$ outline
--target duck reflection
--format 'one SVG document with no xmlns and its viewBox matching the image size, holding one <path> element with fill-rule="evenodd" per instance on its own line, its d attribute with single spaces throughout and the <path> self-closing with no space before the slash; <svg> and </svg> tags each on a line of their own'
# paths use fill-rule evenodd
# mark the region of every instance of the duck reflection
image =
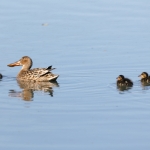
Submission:
<svg viewBox="0 0 150 150">
<path fill-rule="evenodd" d="M 26 101 L 32 101 L 34 96 L 34 91 L 42 91 L 48 93 L 49 93 L 50 96 L 53 97 L 53 87 L 59 87 L 59 83 L 58 85 L 57 81 L 53 82 L 37 82 L 27 81 L 23 81 L 17 80 L 18 84 L 21 89 L 23 89 L 22 91 L 10 90 L 9 92 L 9 96 L 14 97 L 19 97 Z"/>
</svg>

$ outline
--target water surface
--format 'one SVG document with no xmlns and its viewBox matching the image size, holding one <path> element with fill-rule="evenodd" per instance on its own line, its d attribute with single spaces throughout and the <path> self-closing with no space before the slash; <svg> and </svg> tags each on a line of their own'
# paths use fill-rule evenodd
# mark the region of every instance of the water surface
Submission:
<svg viewBox="0 0 150 150">
<path fill-rule="evenodd" d="M 1 57 L 0 72 L 5 76 L 0 82 L 0 116 L 1 120 L 0 127 L 0 148 L 4 150 L 9 149 L 33 149 L 37 150 L 44 149 L 63 150 L 90 149 L 105 149 L 109 150 L 132 149 L 144 149 L 149 150 L 150 146 L 150 137 L 149 133 L 150 129 L 150 103 L 149 99 L 150 95 L 150 87 L 141 85 L 138 76 L 141 72 L 146 71 L 150 73 L 149 64 L 150 47 L 149 43 L 150 35 L 150 20 L 149 22 L 150 12 L 149 8 L 150 4 L 148 0 L 141 1 L 129 0 L 122 2 L 118 0 L 113 1 L 107 0 L 103 1 L 94 0 L 70 1 L 68 0 L 56 1 L 39 0 L 13 1 L 7 0 L 1 3 L 0 10 L 0 40 Z M 56 83 L 51 85 L 23 84 L 17 82 L 16 77 L 21 67 L 10 68 L 6 65 L 20 59 L 24 55 L 30 56 L 33 60 L 33 67 L 47 67 L 52 64 L 57 69 L 52 72 L 60 75 Z M 116 77 L 121 74 L 130 78 L 135 83 L 131 89 L 123 91 L 118 90 L 116 86 Z"/>
</svg>

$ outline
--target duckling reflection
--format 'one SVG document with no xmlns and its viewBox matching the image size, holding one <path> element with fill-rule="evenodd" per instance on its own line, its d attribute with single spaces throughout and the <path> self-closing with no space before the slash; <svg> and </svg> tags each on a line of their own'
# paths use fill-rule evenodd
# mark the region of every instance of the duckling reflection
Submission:
<svg viewBox="0 0 150 150">
<path fill-rule="evenodd" d="M 133 86 L 133 82 L 129 79 L 124 77 L 123 75 L 119 75 L 117 78 L 117 89 L 121 91 L 132 89 L 130 88 Z"/>
<path fill-rule="evenodd" d="M 34 91 L 42 91 L 48 93 L 49 93 L 49 95 L 53 97 L 53 87 L 59 87 L 59 83 L 58 85 L 57 81 L 53 82 L 32 82 L 17 80 L 18 84 L 21 89 L 24 89 L 21 91 L 10 90 L 9 95 L 9 96 L 14 97 L 20 97 L 24 100 L 29 101 L 33 100 L 34 95 Z"/>
<path fill-rule="evenodd" d="M 117 86 L 117 89 L 120 91 L 127 91 L 131 89 L 133 87 L 123 86 Z"/>
</svg>

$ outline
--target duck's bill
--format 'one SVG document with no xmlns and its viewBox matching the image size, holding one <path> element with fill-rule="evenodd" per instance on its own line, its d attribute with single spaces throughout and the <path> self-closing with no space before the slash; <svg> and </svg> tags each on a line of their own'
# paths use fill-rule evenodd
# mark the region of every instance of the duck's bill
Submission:
<svg viewBox="0 0 150 150">
<path fill-rule="evenodd" d="M 141 75 L 137 76 L 140 77 L 141 77 Z"/>
<path fill-rule="evenodd" d="M 119 77 L 115 78 L 118 80 L 121 78 Z"/>
<path fill-rule="evenodd" d="M 9 64 L 6 66 L 12 67 L 16 66 L 20 66 L 21 65 L 19 60 L 18 62 L 17 60 L 17 62 Z"/>
</svg>

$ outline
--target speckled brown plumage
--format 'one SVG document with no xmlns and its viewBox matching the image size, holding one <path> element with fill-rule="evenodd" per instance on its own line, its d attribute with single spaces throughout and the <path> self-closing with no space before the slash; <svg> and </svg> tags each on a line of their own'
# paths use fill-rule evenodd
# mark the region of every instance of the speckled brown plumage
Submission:
<svg viewBox="0 0 150 150">
<path fill-rule="evenodd" d="M 18 66 L 22 66 L 22 68 L 18 74 L 17 77 L 20 80 L 27 80 L 42 81 L 52 81 L 57 79 L 59 75 L 56 75 L 51 72 L 51 71 L 56 68 L 52 68 L 52 66 L 47 67 L 49 68 L 39 68 L 29 69 L 31 68 L 33 63 L 31 58 L 27 56 L 25 56 L 23 57 L 18 61 L 14 63 L 9 64 L 8 66 L 11 67 Z"/>
</svg>

